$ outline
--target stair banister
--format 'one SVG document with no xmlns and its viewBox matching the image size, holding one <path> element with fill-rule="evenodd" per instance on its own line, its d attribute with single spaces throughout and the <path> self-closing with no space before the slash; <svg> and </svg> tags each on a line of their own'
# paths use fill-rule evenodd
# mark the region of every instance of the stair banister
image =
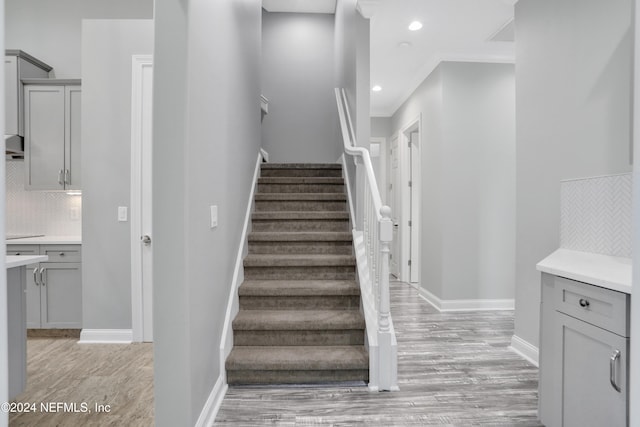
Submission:
<svg viewBox="0 0 640 427">
<path fill-rule="evenodd" d="M 397 346 L 390 313 L 389 274 L 390 245 L 393 233 L 393 224 L 391 218 L 391 209 L 382 203 L 369 152 L 366 148 L 357 146 L 347 99 L 344 89 L 336 88 L 335 93 L 343 141 L 345 156 L 352 157 L 356 167 L 364 169 L 363 188 L 353 191 L 349 189 L 351 184 L 347 178 L 348 194 L 354 228 L 354 240 L 361 240 L 365 254 L 362 258 L 357 256 L 359 279 L 363 296 L 363 304 L 367 321 L 367 329 L 374 328 L 377 334 L 369 335 L 370 365 L 370 388 L 374 390 L 397 390 Z M 357 194 L 364 199 L 362 208 L 354 212 L 352 198 Z M 375 316 L 366 316 L 369 309 L 374 311 Z M 345 173 L 349 172 L 345 166 Z"/>
</svg>

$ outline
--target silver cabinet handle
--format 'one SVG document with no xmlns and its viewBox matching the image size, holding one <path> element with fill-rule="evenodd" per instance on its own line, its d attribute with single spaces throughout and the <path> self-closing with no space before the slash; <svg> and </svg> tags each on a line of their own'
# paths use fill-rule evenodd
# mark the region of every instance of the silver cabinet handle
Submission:
<svg viewBox="0 0 640 427">
<path fill-rule="evenodd" d="M 64 252 L 60 252 L 59 255 L 60 256 L 62 257 L 66 255 L 65 254 Z"/>
<path fill-rule="evenodd" d="M 64 183 L 68 185 L 70 185 L 70 173 L 69 169 L 65 169 L 64 172 Z"/>
<path fill-rule="evenodd" d="M 618 362 L 620 358 L 620 351 L 616 349 L 612 355 L 611 354 L 610 361 L 610 382 L 612 386 L 617 392 L 621 392 L 621 388 L 617 385 L 617 368 Z"/>
<path fill-rule="evenodd" d="M 63 176 L 63 171 L 61 168 L 59 171 L 58 177 L 58 181 L 59 185 L 64 185 Z"/>
<path fill-rule="evenodd" d="M 590 304 L 589 300 L 582 298 L 579 301 L 579 305 L 584 308 L 586 308 L 590 306 Z"/>
<path fill-rule="evenodd" d="M 43 272 L 44 274 L 45 269 L 43 266 L 40 270 L 40 282 L 43 287 L 44 285 L 45 287 L 46 283 L 44 279 Z"/>
<path fill-rule="evenodd" d="M 38 269 L 36 266 L 33 271 L 33 278 L 36 286 L 39 286 L 39 281 L 38 283 L 37 276 Z"/>
</svg>

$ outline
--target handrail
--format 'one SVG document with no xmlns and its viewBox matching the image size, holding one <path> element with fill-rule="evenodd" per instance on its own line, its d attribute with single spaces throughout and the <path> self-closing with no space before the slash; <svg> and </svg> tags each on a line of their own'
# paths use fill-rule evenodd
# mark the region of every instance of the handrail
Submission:
<svg viewBox="0 0 640 427">
<path fill-rule="evenodd" d="M 375 329 L 377 333 L 371 337 L 376 343 L 369 342 L 370 356 L 370 388 L 384 390 L 397 390 L 397 359 L 395 339 L 390 313 L 389 276 L 390 245 L 393 234 L 393 223 L 391 219 L 391 209 L 382 203 L 369 152 L 366 148 L 356 146 L 357 138 L 354 132 L 345 89 L 335 88 L 335 94 L 343 139 L 344 153 L 360 161 L 364 166 L 364 177 L 363 188 L 355 192 L 347 185 L 352 218 L 354 222 L 354 239 L 357 234 L 364 250 L 364 258 L 357 257 L 360 282 L 364 297 L 373 302 L 365 305 L 365 310 L 372 315 L 365 315 L 367 322 L 367 328 Z M 354 193 L 364 198 L 360 211 L 353 213 L 353 199 Z M 362 230 L 356 230 L 360 225 L 355 219 L 356 214 L 361 221 Z M 360 166 L 357 160 L 355 166 Z"/>
</svg>

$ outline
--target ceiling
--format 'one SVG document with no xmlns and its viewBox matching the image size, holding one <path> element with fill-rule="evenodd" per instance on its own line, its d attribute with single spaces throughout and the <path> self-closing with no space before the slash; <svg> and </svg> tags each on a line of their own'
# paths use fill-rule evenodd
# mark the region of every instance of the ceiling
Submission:
<svg viewBox="0 0 640 427">
<path fill-rule="evenodd" d="M 378 0 L 371 21 L 371 86 L 378 85 L 383 89 L 371 93 L 371 116 L 390 117 L 442 60 L 497 62 L 514 62 L 513 20 L 515 0 Z M 263 0 L 263 6 L 267 11 L 335 13 L 336 0 Z M 421 21 L 424 27 L 417 31 L 408 31 L 408 25 L 415 20 Z"/>
</svg>

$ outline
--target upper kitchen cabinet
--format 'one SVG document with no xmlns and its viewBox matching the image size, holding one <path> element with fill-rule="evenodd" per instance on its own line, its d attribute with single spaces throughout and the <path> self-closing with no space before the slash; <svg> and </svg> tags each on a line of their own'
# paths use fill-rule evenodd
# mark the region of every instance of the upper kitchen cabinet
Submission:
<svg viewBox="0 0 640 427">
<path fill-rule="evenodd" d="M 25 156 L 26 186 L 27 190 L 80 190 L 80 147 L 81 93 L 80 80 L 48 79 L 23 79 L 24 87 L 25 137 Z"/>
<path fill-rule="evenodd" d="M 21 79 L 32 78 L 47 78 L 52 67 L 24 52 L 20 50 L 5 50 L 5 135 L 17 135 L 24 136 L 23 106 L 23 85 Z"/>
</svg>

